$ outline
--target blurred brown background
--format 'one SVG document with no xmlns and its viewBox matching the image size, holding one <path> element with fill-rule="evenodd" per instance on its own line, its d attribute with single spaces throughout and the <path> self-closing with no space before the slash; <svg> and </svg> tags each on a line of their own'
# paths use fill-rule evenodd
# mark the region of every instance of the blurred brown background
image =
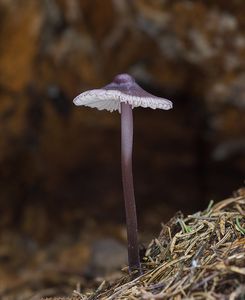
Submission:
<svg viewBox="0 0 245 300">
<path fill-rule="evenodd" d="M 224 1 L 112 0 L 0 0 L 0 203 L 1 215 L 0 224 L 1 232 L 12 231 L 25 238 L 40 243 L 50 242 L 60 233 L 75 234 L 86 228 L 105 229 L 109 237 L 113 232 L 112 224 L 123 226 L 124 218 L 120 163 L 120 119 L 118 113 L 100 112 L 94 109 L 73 107 L 72 99 L 81 91 L 106 85 L 116 74 L 126 72 L 134 76 L 139 84 L 149 92 L 172 100 L 175 105 L 173 111 L 155 111 L 148 109 L 138 109 L 134 111 L 135 120 L 134 161 L 135 191 L 139 214 L 139 226 L 142 233 L 156 234 L 160 229 L 160 222 L 165 221 L 177 211 L 191 212 L 205 207 L 210 199 L 221 200 L 243 184 L 245 165 L 245 120 L 244 116 L 245 100 L 245 21 L 244 16 L 245 4 L 243 0 Z"/>
</svg>

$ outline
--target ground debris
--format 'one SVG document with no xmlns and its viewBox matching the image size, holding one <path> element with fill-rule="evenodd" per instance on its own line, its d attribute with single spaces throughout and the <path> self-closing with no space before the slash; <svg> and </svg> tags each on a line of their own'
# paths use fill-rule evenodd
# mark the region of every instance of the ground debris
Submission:
<svg viewBox="0 0 245 300">
<path fill-rule="evenodd" d="M 149 245 L 145 253 L 142 265 L 144 275 L 132 280 L 129 275 L 125 275 L 120 279 L 114 282 L 105 283 L 95 291 L 85 294 L 73 293 L 81 300 L 91 300 L 100 299 L 105 300 L 120 299 L 147 299 L 151 300 L 158 299 L 226 299 L 229 295 L 230 299 L 244 299 L 245 293 L 245 189 L 240 189 L 233 197 L 222 201 L 214 205 L 212 201 L 206 210 L 184 217 L 179 213 L 166 224 L 163 227 L 159 237 L 153 240 Z"/>
</svg>

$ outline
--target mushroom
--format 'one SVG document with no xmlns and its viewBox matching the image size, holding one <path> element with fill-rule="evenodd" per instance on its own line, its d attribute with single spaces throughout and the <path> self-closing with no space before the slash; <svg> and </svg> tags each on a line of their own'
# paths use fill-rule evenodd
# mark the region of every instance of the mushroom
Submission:
<svg viewBox="0 0 245 300">
<path fill-rule="evenodd" d="M 133 129 L 133 116 L 132 109 L 136 107 L 149 107 L 153 109 L 162 109 L 167 110 L 172 108 L 172 102 L 168 100 L 152 95 L 141 88 L 135 81 L 133 77 L 127 74 L 118 74 L 111 83 L 100 89 L 95 89 L 84 92 L 79 95 L 73 100 L 74 104 L 78 106 L 83 105 L 101 110 L 105 109 L 111 112 L 117 110 L 121 113 L 121 157 L 122 175 L 123 191 L 125 204 L 128 247 L 128 260 L 130 273 L 137 271 L 141 274 L 141 268 L 139 254 L 137 223 L 137 218 L 134 191 L 132 168 Z"/>
</svg>

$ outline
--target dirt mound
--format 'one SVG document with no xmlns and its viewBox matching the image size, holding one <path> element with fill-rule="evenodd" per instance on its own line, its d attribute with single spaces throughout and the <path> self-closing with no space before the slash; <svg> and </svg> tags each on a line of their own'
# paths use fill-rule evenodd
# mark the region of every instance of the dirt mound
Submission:
<svg viewBox="0 0 245 300">
<path fill-rule="evenodd" d="M 245 293 L 245 189 L 240 189 L 233 197 L 222 201 L 214 205 L 211 201 L 208 207 L 205 211 L 184 217 L 180 212 L 166 224 L 162 226 L 162 230 L 158 238 L 154 239 L 148 247 L 143 258 L 143 275 L 133 280 L 128 274 L 124 276 L 119 280 L 115 282 L 110 282 L 103 281 L 99 288 L 95 291 L 83 295 L 76 291 L 73 293 L 77 298 L 85 300 L 100 299 L 202 299 L 228 299 L 244 299 Z"/>
</svg>

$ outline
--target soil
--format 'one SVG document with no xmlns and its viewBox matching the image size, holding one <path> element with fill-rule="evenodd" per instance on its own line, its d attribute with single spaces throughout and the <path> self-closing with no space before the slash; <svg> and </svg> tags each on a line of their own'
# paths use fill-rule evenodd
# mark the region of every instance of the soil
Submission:
<svg viewBox="0 0 245 300">
<path fill-rule="evenodd" d="M 29 237 L 20 235 L 19 232 L 9 231 L 2 232 L 0 244 L 0 296 L 1 300 L 53 299 L 81 299 L 85 300 L 100 299 L 222 299 L 244 299 L 245 289 L 245 189 L 240 189 L 231 197 L 215 204 L 211 202 L 205 210 L 188 216 L 178 213 L 167 223 L 162 225 L 162 229 L 158 238 L 153 238 L 146 249 L 141 248 L 143 275 L 128 274 L 126 263 L 127 257 L 125 244 L 126 240 L 125 231 L 122 226 L 109 224 L 103 228 L 88 220 L 80 231 L 75 234 L 63 232 L 47 244 L 37 244 Z M 147 235 L 142 238 L 147 241 Z"/>
</svg>

